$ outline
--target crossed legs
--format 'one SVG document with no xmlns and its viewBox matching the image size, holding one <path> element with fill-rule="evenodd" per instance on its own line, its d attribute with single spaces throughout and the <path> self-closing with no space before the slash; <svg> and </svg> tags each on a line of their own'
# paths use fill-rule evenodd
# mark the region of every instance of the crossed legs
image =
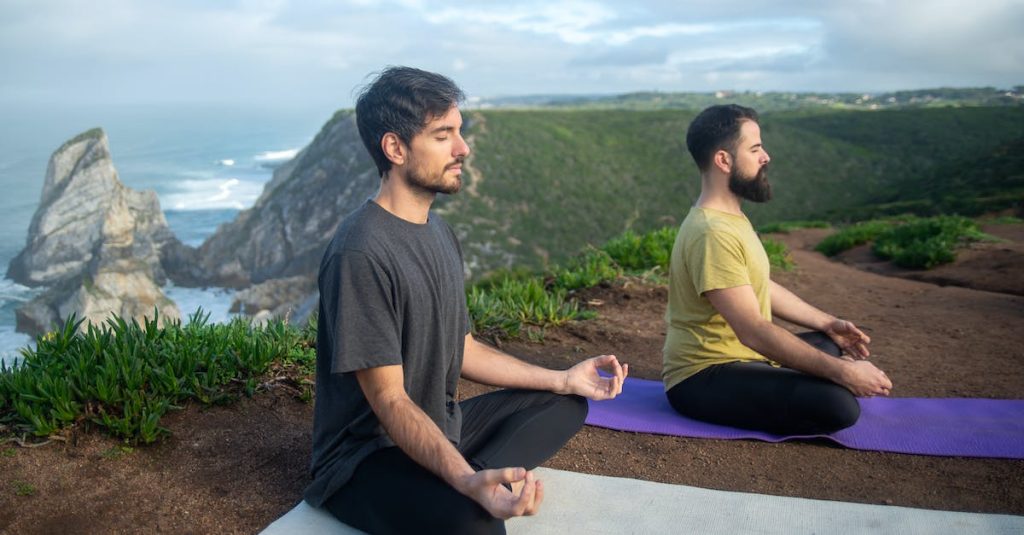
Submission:
<svg viewBox="0 0 1024 535">
<path fill-rule="evenodd" d="M 505 533 L 504 522 L 493 517 L 476 503 L 421 466 L 395 446 L 374 452 L 358 466 L 349 482 L 328 500 L 323 506 L 346 524 L 370 533 Z M 516 390 L 499 390 L 460 402 L 463 415 L 462 438 L 458 448 L 474 468 L 481 469 L 521 466 L 532 470 L 556 453 L 582 426 L 587 413 L 587 401 L 577 396 L 562 396 L 547 392 Z"/>
<path fill-rule="evenodd" d="M 766 363 L 754 362 L 734 362 L 709 367 L 671 388 L 667 393 L 671 405 L 683 415 L 707 422 L 786 435 L 828 434 L 853 425 L 860 416 L 860 406 L 851 392 L 838 384 L 791 369 L 774 367 Z M 798 335 L 804 341 L 833 356 L 839 357 L 842 351 L 826 334 L 818 332 L 809 332 Z"/>
</svg>

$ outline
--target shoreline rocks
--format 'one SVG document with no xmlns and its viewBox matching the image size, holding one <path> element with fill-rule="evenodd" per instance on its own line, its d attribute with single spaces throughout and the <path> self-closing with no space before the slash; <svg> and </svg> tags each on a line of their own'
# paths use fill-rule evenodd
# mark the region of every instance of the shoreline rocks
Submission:
<svg viewBox="0 0 1024 535">
<path fill-rule="evenodd" d="M 287 318 L 291 324 L 303 324 L 316 309 L 319 297 L 316 280 L 310 276 L 297 276 L 280 279 L 272 279 L 237 292 L 229 312 L 243 314 L 256 318 Z"/>
<path fill-rule="evenodd" d="M 25 286 L 47 286 L 47 290 L 17 310 L 17 330 L 34 336 L 59 325 L 72 313 L 90 323 L 102 323 L 112 314 L 141 320 L 153 315 L 154 307 L 162 320 L 177 319 L 180 315 L 176 306 L 159 289 L 168 279 L 161 262 L 161 249 L 177 242 L 167 225 L 155 193 L 134 191 L 122 184 L 113 165 L 106 134 L 98 128 L 80 134 L 62 145 L 50 158 L 39 205 L 30 225 L 26 246 L 10 263 L 6 276 Z"/>
<path fill-rule="evenodd" d="M 132 191 L 120 182 L 112 162 L 106 135 L 98 128 L 83 133 L 63 144 L 50 158 L 39 207 L 33 217 L 25 247 L 11 263 L 6 276 L 19 283 L 48 289 L 17 310 L 17 330 L 35 335 L 60 325 L 72 312 L 90 322 L 102 322 L 111 314 L 140 319 L 158 309 L 161 319 L 178 319 L 181 313 L 159 288 L 169 280 L 183 287 L 222 287 L 240 290 L 231 309 L 259 320 L 278 316 L 300 324 L 316 311 L 318 296 L 315 278 L 323 252 L 342 218 L 371 197 L 380 184 L 376 169 L 361 143 L 353 110 L 342 110 L 326 122 L 312 142 L 289 161 L 277 167 L 254 206 L 222 226 L 198 248 L 182 244 L 169 229 L 155 193 Z"/>
</svg>

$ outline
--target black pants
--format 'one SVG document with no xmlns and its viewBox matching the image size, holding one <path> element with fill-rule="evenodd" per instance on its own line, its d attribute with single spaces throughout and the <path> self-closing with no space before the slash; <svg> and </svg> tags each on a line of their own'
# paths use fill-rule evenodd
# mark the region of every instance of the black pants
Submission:
<svg viewBox="0 0 1024 535">
<path fill-rule="evenodd" d="M 396 533 L 505 533 L 504 522 L 495 518 L 474 501 L 458 492 L 444 481 L 415 462 L 397 447 L 378 450 L 360 463 L 349 482 L 325 502 L 324 507 L 346 524 L 371 534 Z M 588 406 L 586 400 L 577 396 L 562 396 L 547 392 L 516 390 L 500 390 L 460 402 L 463 416 L 462 436 L 458 449 L 473 467 L 479 469 L 514 467 L 534 468 L 555 454 L 583 426 Z"/>
<path fill-rule="evenodd" d="M 762 362 L 735 362 L 711 366 L 686 379 L 669 390 L 667 394 L 670 404 L 683 415 L 712 423 L 785 435 L 828 434 L 853 425 L 860 416 L 860 405 L 849 390 L 830 381 L 787 368 L 777 368 Z M 840 356 L 841 350 L 828 336 L 820 332 L 799 333 L 800 338 L 824 352 L 836 357 Z"/>
</svg>

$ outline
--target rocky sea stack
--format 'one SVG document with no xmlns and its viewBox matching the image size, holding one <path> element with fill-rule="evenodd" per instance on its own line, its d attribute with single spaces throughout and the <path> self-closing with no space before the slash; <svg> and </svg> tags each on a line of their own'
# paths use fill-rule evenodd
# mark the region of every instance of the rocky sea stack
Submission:
<svg viewBox="0 0 1024 535">
<path fill-rule="evenodd" d="M 39 207 L 30 226 L 26 247 L 10 264 L 7 276 L 23 285 L 47 287 L 46 292 L 17 310 L 17 330 L 34 335 L 50 329 L 74 313 L 90 322 L 103 322 L 112 314 L 141 320 L 158 309 L 161 319 L 179 318 L 179 310 L 159 289 L 168 280 L 185 287 L 223 287 L 240 289 L 230 310 L 260 319 L 279 317 L 303 323 L 315 309 L 317 300 L 316 277 L 321 256 L 339 221 L 373 194 L 379 183 L 377 172 L 358 135 L 353 110 L 336 112 L 307 147 L 293 159 L 277 169 L 253 207 L 243 211 L 231 222 L 223 225 L 197 249 L 183 244 L 170 232 L 155 193 L 132 191 L 119 181 L 111 159 L 107 138 L 101 129 L 90 130 L 63 144 L 50 159 Z"/>
<path fill-rule="evenodd" d="M 90 323 L 102 323 L 113 313 L 130 320 L 151 317 L 157 309 L 162 320 L 179 318 L 179 310 L 159 289 L 167 279 L 161 264 L 161 250 L 168 246 L 179 246 L 169 229 L 155 193 L 134 191 L 121 184 L 112 162 L 106 134 L 100 129 L 92 129 L 71 139 L 55 151 L 49 161 L 39 206 L 30 225 L 26 246 L 10 263 L 6 277 L 27 286 L 47 286 L 47 291 L 17 310 L 17 330 L 34 335 L 49 330 L 73 313 Z"/>
</svg>

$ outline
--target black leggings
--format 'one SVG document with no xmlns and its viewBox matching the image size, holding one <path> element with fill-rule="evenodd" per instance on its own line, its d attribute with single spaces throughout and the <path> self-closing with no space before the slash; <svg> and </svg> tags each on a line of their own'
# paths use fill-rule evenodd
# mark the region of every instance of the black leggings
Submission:
<svg viewBox="0 0 1024 535">
<path fill-rule="evenodd" d="M 324 507 L 346 524 L 371 534 L 392 533 L 505 533 L 504 522 L 492 516 L 478 504 L 414 461 L 396 446 L 374 452 L 358 465 L 351 480 L 325 502 Z M 588 408 L 586 399 L 576 396 L 564 396 L 546 392 L 518 390 L 499 390 L 460 402 L 463 416 L 461 440 L 458 449 L 475 469 L 517 467 L 534 468 L 552 456 L 582 427 Z"/>
<path fill-rule="evenodd" d="M 777 368 L 762 362 L 734 362 L 709 367 L 686 379 L 669 390 L 666 395 L 675 410 L 688 417 L 712 423 L 785 435 L 828 434 L 853 425 L 860 416 L 860 405 L 849 390 L 830 381 L 787 368 Z M 810 332 L 797 335 L 804 341 L 824 352 L 836 357 L 841 356 L 841 350 L 828 336 L 820 332 Z"/>
</svg>

